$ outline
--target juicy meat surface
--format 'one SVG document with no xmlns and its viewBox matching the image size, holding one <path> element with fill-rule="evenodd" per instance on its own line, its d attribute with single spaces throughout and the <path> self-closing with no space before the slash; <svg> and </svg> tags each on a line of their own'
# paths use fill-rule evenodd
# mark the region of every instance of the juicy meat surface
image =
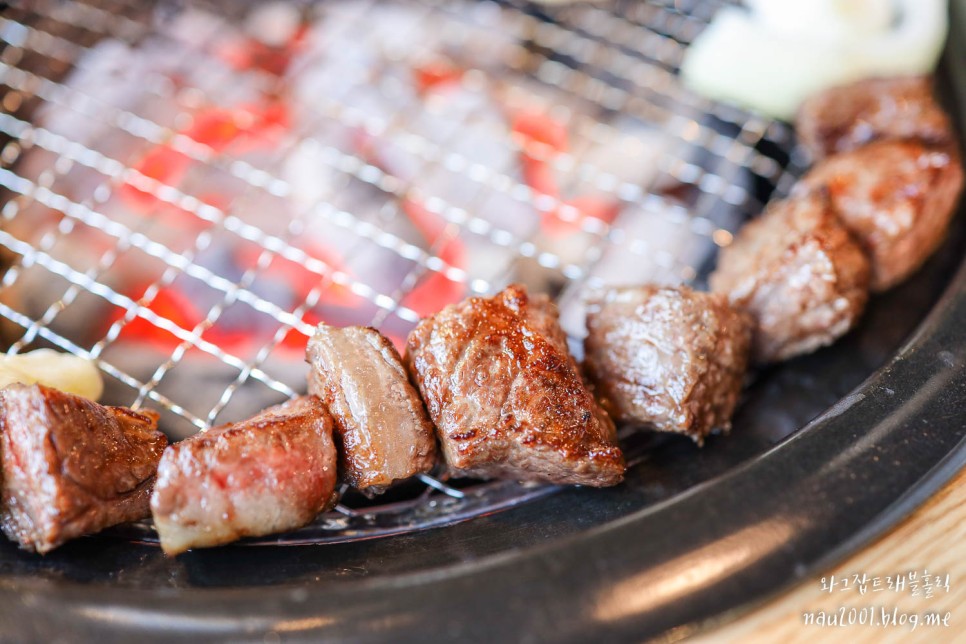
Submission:
<svg viewBox="0 0 966 644">
<path fill-rule="evenodd" d="M 597 486 L 615 485 L 622 480 L 625 467 L 613 423 L 587 390 L 567 349 L 566 338 L 558 323 L 556 308 L 545 295 L 530 297 L 522 286 L 511 286 L 492 298 L 472 297 L 420 322 L 408 338 L 407 362 L 413 378 L 417 383 L 438 431 L 445 460 L 452 469 L 469 475 Z"/>
<path fill-rule="evenodd" d="M 266 535 L 303 526 L 336 501 L 336 455 L 332 437 L 332 420 L 321 401 L 312 395 L 270 408 L 243 422 L 216 427 L 168 447 L 160 461 L 157 483 L 151 499 L 151 510 L 164 553 L 177 554 L 190 548 L 220 545 L 243 537 Z"/>
<path fill-rule="evenodd" d="M 587 324 L 589 333 L 585 340 L 585 369 L 605 409 L 616 419 L 646 423 L 659 431 L 683 433 L 700 444 L 713 428 L 729 429 L 731 417 L 738 400 L 747 366 L 751 339 L 751 320 L 749 316 L 732 308 L 724 295 L 697 292 L 687 287 L 649 286 L 610 289 L 589 304 Z"/>
<path fill-rule="evenodd" d="M 820 92 L 803 103 L 796 120 L 796 129 L 799 139 L 815 162 L 831 155 L 856 149 L 875 140 L 913 139 L 932 144 L 948 144 L 954 140 L 949 118 L 934 98 L 931 77 L 914 76 L 890 78 L 873 78 Z"/>
<path fill-rule="evenodd" d="M 743 227 L 730 245 L 721 251 L 716 271 L 710 277 L 711 291 L 726 294 L 733 305 L 750 313 L 754 321 L 751 359 L 758 363 L 775 362 L 808 352 L 829 344 L 849 330 L 860 317 L 868 297 L 869 263 L 865 255 L 833 213 L 824 192 L 818 191 L 791 199 L 772 202 L 763 214 Z"/>
<path fill-rule="evenodd" d="M 362 327 L 335 328 L 322 324 L 308 343 L 307 359 L 311 367 L 308 379 L 309 392 L 325 402 L 335 422 L 335 436 L 340 456 L 340 475 L 344 481 L 363 491 L 379 492 L 395 481 L 430 470 L 436 461 L 436 438 L 421 399 L 409 380 L 399 354 L 390 342 L 375 329 Z"/>
<path fill-rule="evenodd" d="M 935 147 L 914 141 L 883 141 L 873 143 L 853 151 L 832 156 L 815 166 L 796 187 L 794 194 L 799 195 L 809 191 L 826 190 L 835 213 L 870 257 L 872 271 L 871 286 L 873 291 L 883 291 L 902 281 L 917 269 L 934 252 L 945 236 L 963 185 L 963 172 L 960 160 L 953 147 Z"/>
<path fill-rule="evenodd" d="M 149 513 L 149 500 L 159 460 L 168 439 L 156 429 L 158 417 L 154 412 L 136 412 L 123 408 L 103 406 L 81 397 L 44 386 L 13 384 L 0 391 L 0 457 L 2 461 L 3 487 L 0 496 L 0 521 L 5 534 L 24 548 L 44 553 L 75 537 L 96 532 L 113 525 L 146 517 Z"/>
</svg>

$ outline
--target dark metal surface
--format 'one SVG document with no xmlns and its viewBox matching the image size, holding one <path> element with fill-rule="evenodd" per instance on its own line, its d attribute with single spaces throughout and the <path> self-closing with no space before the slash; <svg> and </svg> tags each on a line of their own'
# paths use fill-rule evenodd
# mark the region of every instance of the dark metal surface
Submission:
<svg viewBox="0 0 966 644">
<path fill-rule="evenodd" d="M 420 316 L 405 303 L 443 277 L 458 290 L 433 289 L 449 300 L 470 292 L 486 295 L 513 281 L 558 296 L 563 326 L 575 339 L 582 334 L 582 295 L 610 281 L 702 281 L 714 264 L 714 249 L 775 192 L 786 191 L 801 168 L 789 161 L 794 138 L 788 126 L 683 92 L 672 76 L 687 45 L 722 0 L 587 3 L 542 10 L 522 0 L 367 0 L 301 4 L 309 35 L 289 43 L 271 65 L 230 71 L 224 67 L 226 52 L 262 51 L 247 31 L 254 3 L 41 0 L 0 15 L 0 271 L 0 349 L 14 353 L 45 346 L 96 360 L 106 380 L 104 404 L 152 407 L 162 414 L 158 426 L 176 441 L 212 424 L 239 420 L 304 389 L 304 351 L 281 339 L 290 325 L 307 338 L 315 315 L 335 325 L 359 324 L 378 327 L 399 342 Z M 303 528 L 245 543 L 302 545 L 363 540 L 420 530 L 493 513 L 552 491 L 503 481 L 450 480 L 442 470 L 412 478 L 373 500 L 349 490 L 334 508 Z M 546 203 L 526 183 L 505 117 L 518 101 L 548 101 L 563 114 L 573 157 L 560 185 L 613 201 L 623 212 L 609 225 L 586 220 L 577 236 L 544 232 Z M 240 88 L 302 115 L 272 150 L 204 152 L 180 136 L 178 123 L 205 121 L 218 104 L 238 115 L 234 91 Z M 485 79 L 430 98 L 412 84 L 433 33 L 445 34 L 446 43 L 430 49 Z M 402 204 L 415 193 L 429 194 L 448 238 L 468 243 L 469 254 L 452 267 L 413 225 Z M 128 181 L 144 181 L 143 160 L 168 149 L 168 141 L 191 161 L 193 170 L 170 186 L 148 181 L 149 204 L 126 203 Z M 343 301 L 327 288 L 332 267 L 302 248 L 319 244 L 355 264 L 339 281 L 366 296 Z M 325 291 L 304 300 L 272 266 L 287 255 L 315 267 L 301 277 Z M 372 165 L 370 136 L 388 149 L 428 150 L 389 173 Z M 109 535 L 157 543 L 153 523 L 147 520 L 110 529 Z M 486 150 L 474 136 L 511 144 L 503 153 L 466 156 L 457 150 Z M 623 443 L 628 462 L 635 465 L 651 445 L 637 436 Z M 275 209 L 291 218 L 282 238 L 262 215 Z M 199 209 L 207 195 L 219 195 L 218 213 Z M 306 182 L 329 184 L 342 186 L 321 197 Z M 344 58 L 368 62 L 343 75 Z M 467 183 L 459 169 L 472 161 L 476 169 Z M 361 105 L 382 108 L 360 121 Z M 250 265 L 253 248 L 269 265 Z M 308 170 L 308 180 L 291 176 L 295 166 Z M 155 305 L 173 299 L 190 303 L 171 308 Z M 342 52 L 334 63 L 326 50 Z"/>
<path fill-rule="evenodd" d="M 849 394 L 848 390 L 886 356 L 929 307 L 963 254 L 963 219 L 940 255 L 910 283 L 875 301 L 861 328 L 835 347 L 761 375 L 743 407 L 734 436 L 717 439 L 700 452 L 684 441 L 656 442 L 648 465 L 633 469 L 626 485 L 612 490 L 571 490 L 514 510 L 437 530 L 367 542 L 326 546 L 246 549 L 229 547 L 166 560 L 157 549 L 107 538 L 82 539 L 42 559 L 0 544 L 0 620 L 9 635 L 47 640 L 84 634 L 115 641 L 163 640 L 177 634 L 205 639 L 260 639 L 270 630 L 284 637 L 413 640 L 429 637 L 482 641 L 529 636 L 540 640 L 635 639 L 664 632 L 734 608 L 800 578 L 854 548 L 904 515 L 963 463 L 966 408 L 966 328 L 966 272 L 961 271 L 915 335 L 872 377 Z M 821 417 L 772 449 L 767 448 L 814 412 L 837 400 Z"/>
<path fill-rule="evenodd" d="M 860 327 L 834 347 L 758 375 L 736 419 L 734 436 L 715 438 L 701 451 L 684 441 L 655 439 L 647 462 L 631 471 L 627 483 L 613 490 L 569 490 L 505 512 L 430 531 L 365 542 L 284 548 L 224 548 L 166 560 L 155 547 L 104 537 L 81 539 L 43 558 L 18 552 L 9 542 L 0 542 L 0 620 L 5 638 L 31 640 L 167 641 L 178 635 L 203 640 L 262 640 L 270 631 L 285 639 L 513 641 L 630 641 L 661 634 L 682 635 L 700 621 L 735 609 L 827 566 L 897 522 L 966 462 L 966 267 L 961 266 L 966 237 L 962 215 L 942 251 L 910 283 L 874 300 Z M 960 117 L 966 101 L 966 70 L 949 65 L 945 75 Z M 962 34 L 955 34 L 948 60 L 963 60 Z"/>
</svg>

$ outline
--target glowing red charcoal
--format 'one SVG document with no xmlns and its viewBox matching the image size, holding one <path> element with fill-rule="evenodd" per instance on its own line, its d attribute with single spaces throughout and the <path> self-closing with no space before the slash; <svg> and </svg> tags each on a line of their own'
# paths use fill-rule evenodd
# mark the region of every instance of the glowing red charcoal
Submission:
<svg viewBox="0 0 966 644">
<path fill-rule="evenodd" d="M 339 253 L 318 243 L 310 243 L 304 251 L 310 256 L 323 262 L 329 267 L 328 272 L 322 275 L 297 262 L 278 255 L 273 256 L 267 265 L 259 271 L 257 279 L 263 283 L 267 282 L 284 285 L 288 289 L 289 301 L 285 308 L 293 310 L 303 304 L 311 292 L 321 284 L 325 284 L 313 309 L 305 311 L 301 318 L 305 323 L 314 326 L 325 320 L 318 310 L 318 306 L 327 306 L 354 309 L 362 306 L 362 298 L 351 291 L 350 287 L 330 281 L 331 272 L 348 273 Z M 255 266 L 264 251 L 261 247 L 249 243 L 241 246 L 236 253 L 239 265 L 246 269 Z M 309 337 L 294 328 L 288 331 L 278 345 L 284 349 L 304 352 Z"/>
<path fill-rule="evenodd" d="M 273 101 L 260 105 L 242 105 L 235 108 L 209 107 L 195 114 L 191 125 L 179 134 L 207 147 L 215 154 L 221 153 L 234 144 L 234 151 L 239 154 L 275 147 L 290 125 L 290 118 L 287 107 L 282 102 Z M 186 154 L 175 149 L 169 142 L 150 149 L 133 167 L 137 172 L 166 186 L 176 187 L 180 185 L 189 169 L 197 162 Z M 156 196 L 157 190 L 146 191 L 131 183 L 126 183 L 119 190 L 121 197 L 132 207 L 146 214 L 163 214 L 175 207 Z"/>
<path fill-rule="evenodd" d="M 514 136 L 520 142 L 524 157 L 540 162 L 546 162 L 556 154 L 566 152 L 569 146 L 567 130 L 563 124 L 541 111 L 521 110 L 513 116 L 511 125 Z"/>
<path fill-rule="evenodd" d="M 279 46 L 272 46 L 251 37 L 239 37 L 230 39 L 216 48 L 216 55 L 238 71 L 259 70 L 277 76 L 282 76 L 286 71 L 293 57 L 303 48 L 308 30 L 306 25 L 300 25 L 286 43 Z"/>
<path fill-rule="evenodd" d="M 213 108 L 200 113 L 196 117 L 192 126 L 183 133 L 188 137 L 211 148 L 216 153 L 222 152 L 230 145 L 235 145 L 234 151 L 239 154 L 275 146 L 291 125 L 289 110 L 283 102 L 273 101 L 262 105 L 241 105 L 232 109 Z"/>
<path fill-rule="evenodd" d="M 294 302 L 298 305 L 305 300 L 313 289 L 326 282 L 325 286 L 319 297 L 319 303 L 346 308 L 356 308 L 361 305 L 361 298 L 344 285 L 331 281 L 330 277 L 333 272 L 348 273 L 339 253 L 333 249 L 314 242 L 309 242 L 303 250 L 307 255 L 324 263 L 329 268 L 324 274 L 311 270 L 300 263 L 279 255 L 273 255 L 266 266 L 258 272 L 257 279 L 285 284 L 290 291 Z M 246 270 L 256 265 L 264 250 L 254 243 L 243 243 L 236 252 L 237 259 L 239 266 Z"/>
<path fill-rule="evenodd" d="M 179 207 L 159 200 L 151 212 L 152 218 L 173 231 L 179 231 L 183 239 L 188 240 L 194 239 L 198 233 L 209 228 L 213 225 L 213 221 L 199 216 L 196 208 L 188 209 Z M 212 193 L 207 193 L 199 196 L 198 201 L 216 208 L 224 212 L 228 205 L 228 200 L 220 195 Z"/>
<path fill-rule="evenodd" d="M 462 78 L 464 71 L 451 63 L 442 59 L 434 59 L 425 62 L 415 67 L 413 73 L 417 91 L 422 95 L 458 84 Z"/>
<path fill-rule="evenodd" d="M 462 240 L 455 236 L 451 236 L 447 231 L 449 224 L 441 215 L 432 212 L 410 194 L 400 198 L 400 208 L 425 241 L 425 247 L 432 250 L 445 264 L 453 268 L 462 269 L 466 266 L 466 249 Z M 427 316 L 436 312 L 448 304 L 461 300 L 465 294 L 465 284 L 456 282 L 437 272 L 432 272 L 422 277 L 419 283 L 402 299 L 402 304 L 411 309 L 421 316 Z M 377 147 L 378 141 L 363 131 L 357 131 L 355 138 L 355 144 L 361 157 L 385 172 L 390 173 L 386 165 L 379 156 Z"/>
<path fill-rule="evenodd" d="M 163 286 L 146 306 L 148 310 L 154 313 L 160 318 L 167 320 L 185 331 L 192 331 L 204 318 L 188 297 L 173 288 Z M 171 332 L 156 325 L 144 317 L 138 316 L 129 321 L 121 330 L 118 336 L 118 341 L 128 341 L 147 345 L 163 353 L 170 353 L 183 341 Z M 123 317 L 123 311 L 118 311 L 108 319 L 108 327 Z M 133 289 L 132 293 L 145 293 L 145 286 L 138 289 Z M 138 300 L 140 296 L 132 295 L 132 299 Z"/>
<path fill-rule="evenodd" d="M 310 337 L 295 328 L 290 328 L 279 342 L 277 346 L 283 350 L 297 352 L 304 354 Z M 301 318 L 305 323 L 314 327 L 325 321 L 323 317 L 312 311 L 306 311 Z"/>
<path fill-rule="evenodd" d="M 561 193 L 553 166 L 554 157 L 568 151 L 568 138 L 565 126 L 542 111 L 520 111 L 511 118 L 511 127 L 514 138 L 520 147 L 521 170 L 524 181 L 532 190 L 536 198 L 549 197 L 569 207 L 566 214 L 560 206 L 541 211 L 541 229 L 551 237 L 560 237 L 580 231 L 585 220 L 593 218 L 610 223 L 619 212 L 619 205 L 612 200 L 586 195 L 566 200 Z"/>
<path fill-rule="evenodd" d="M 444 237 L 448 223 L 441 216 L 431 212 L 412 198 L 407 198 L 402 201 L 402 208 L 410 220 L 436 254 L 446 265 L 460 269 L 466 265 L 466 249 L 462 241 L 457 237 Z M 465 294 L 465 284 L 451 280 L 441 273 L 432 272 L 422 279 L 420 283 L 406 295 L 402 303 L 421 316 L 428 316 L 438 311 L 448 304 L 461 300 Z M 442 242 L 437 249 L 438 242 Z"/>
<path fill-rule="evenodd" d="M 148 178 L 167 186 L 173 186 L 178 184 L 191 163 L 191 159 L 182 153 L 176 151 L 166 144 L 150 149 L 132 168 Z M 127 182 L 120 187 L 119 194 L 128 204 L 140 211 L 152 211 L 158 208 L 163 202 L 150 192 L 144 191 Z"/>
<path fill-rule="evenodd" d="M 187 332 L 192 332 L 205 320 L 206 314 L 199 310 L 190 298 L 174 286 L 160 288 L 152 300 L 145 307 L 153 313 Z M 143 317 L 138 316 L 123 327 L 118 337 L 118 341 L 133 342 L 149 346 L 163 353 L 170 353 L 185 340 L 173 333 L 156 325 Z M 204 340 L 213 344 L 228 352 L 240 352 L 253 340 L 252 329 L 229 326 L 217 321 L 202 332 L 201 336 Z M 122 316 L 118 313 L 110 321 L 111 325 Z"/>
<path fill-rule="evenodd" d="M 223 317 L 219 317 L 209 326 L 201 331 L 200 338 L 230 354 L 241 355 L 254 349 L 256 343 L 265 343 L 271 331 L 263 324 L 252 321 L 248 323 L 226 323 Z M 190 297 L 174 286 L 160 288 L 153 299 L 145 304 L 145 308 L 187 332 L 193 332 L 205 321 L 207 313 L 199 310 Z M 130 342 L 151 348 L 161 353 L 170 353 L 185 340 L 139 315 L 124 326 L 118 336 L 117 342 Z M 109 320 L 109 324 L 116 322 L 123 314 L 117 313 Z M 300 347 L 304 352 L 305 340 Z"/>
<path fill-rule="evenodd" d="M 521 162 L 524 179 L 528 186 L 539 194 L 559 198 L 559 191 L 551 163 L 558 154 L 566 152 L 568 148 L 568 138 L 565 126 L 544 113 L 532 111 L 521 111 L 513 117 L 511 127 L 514 137 L 521 149 Z"/>
</svg>

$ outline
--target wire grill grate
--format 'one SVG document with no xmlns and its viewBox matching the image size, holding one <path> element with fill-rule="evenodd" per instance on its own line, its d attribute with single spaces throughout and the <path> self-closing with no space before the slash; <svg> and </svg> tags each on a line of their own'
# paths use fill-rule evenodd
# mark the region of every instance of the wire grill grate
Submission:
<svg viewBox="0 0 966 644">
<path fill-rule="evenodd" d="M 399 345 L 420 317 L 469 294 L 490 294 L 512 280 L 558 296 L 565 330 L 576 340 L 582 331 L 581 293 L 617 281 L 700 282 L 716 246 L 727 245 L 735 228 L 796 173 L 788 127 L 691 95 L 675 79 L 682 52 L 722 2 L 707 0 L 581 4 L 552 9 L 515 1 L 427 0 L 276 5 L 165 3 L 149 6 L 117 0 L 37 0 L 28 10 L 11 8 L 0 19 L 0 245 L 5 265 L 0 296 L 4 340 L 13 353 L 44 344 L 97 360 L 108 380 L 107 403 L 159 408 L 164 429 L 175 438 L 240 418 L 305 389 L 301 347 L 317 321 L 377 326 Z M 315 542 L 364 538 L 436 525 L 518 503 L 554 489 L 501 482 L 451 481 L 441 474 L 402 485 L 375 501 L 348 493 L 339 507 L 299 533 L 262 543 Z M 648 436 L 626 436 L 632 461 L 646 459 Z M 128 536 L 151 539 L 149 525 L 123 529 Z M 265 29 L 250 29 L 254 12 Z"/>
</svg>

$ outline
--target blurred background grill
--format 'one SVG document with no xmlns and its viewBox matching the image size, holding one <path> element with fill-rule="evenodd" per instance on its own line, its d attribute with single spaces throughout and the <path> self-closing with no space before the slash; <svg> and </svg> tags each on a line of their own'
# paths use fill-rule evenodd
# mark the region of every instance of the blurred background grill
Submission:
<svg viewBox="0 0 966 644">
<path fill-rule="evenodd" d="M 138 3 L 44 0 L 5 10 L 0 20 L 0 187 L 0 240 L 5 268 L 0 296 L 4 341 L 14 353 L 46 345 L 97 360 L 108 382 L 104 402 L 161 410 L 163 429 L 176 439 L 242 417 L 304 391 L 304 345 L 315 323 L 375 325 L 400 347 L 416 320 L 468 295 L 486 295 L 516 281 L 558 297 L 563 324 L 578 351 L 583 325 L 582 295 L 606 284 L 652 281 L 701 283 L 718 247 L 777 190 L 784 191 L 797 173 L 788 126 L 693 96 L 675 77 L 682 53 L 721 2 L 632 2 L 550 8 L 527 3 L 454 1 L 289 3 Z M 262 543 L 340 541 L 418 529 L 491 511 L 553 491 L 551 487 L 450 480 L 443 473 L 401 485 L 375 501 L 349 493 L 339 507 L 304 530 Z M 632 464 L 646 458 L 648 435 L 625 435 Z M 122 533 L 150 540 L 149 524 Z"/>
</svg>

